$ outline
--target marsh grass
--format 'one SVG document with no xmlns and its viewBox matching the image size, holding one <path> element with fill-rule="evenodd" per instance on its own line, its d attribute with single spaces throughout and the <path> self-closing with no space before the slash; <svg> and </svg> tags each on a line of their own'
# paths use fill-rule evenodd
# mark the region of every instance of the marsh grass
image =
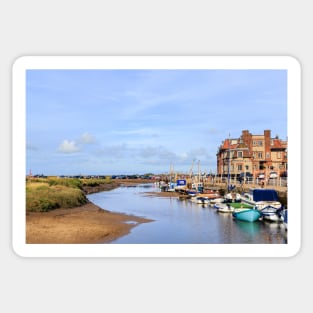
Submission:
<svg viewBox="0 0 313 313">
<path fill-rule="evenodd" d="M 59 208 L 71 208 L 83 205 L 88 202 L 84 191 L 84 187 L 92 187 L 111 183 L 112 181 L 109 177 L 102 179 L 85 179 L 67 178 L 50 177 L 46 178 L 26 178 L 26 212 L 45 212 Z"/>
<path fill-rule="evenodd" d="M 104 184 L 111 184 L 112 182 L 111 178 L 109 177 L 107 177 L 103 179 L 81 179 L 81 182 L 83 186 L 92 187 L 98 186 Z"/>
<path fill-rule="evenodd" d="M 54 181 L 51 185 L 51 181 L 47 180 L 46 182 L 40 181 L 35 182 L 31 181 L 26 183 L 26 212 L 46 212 L 58 208 L 69 208 L 79 206 L 87 203 L 87 199 L 82 189 L 78 188 L 76 184 L 69 184 L 60 181 L 61 183 L 57 185 Z"/>
</svg>

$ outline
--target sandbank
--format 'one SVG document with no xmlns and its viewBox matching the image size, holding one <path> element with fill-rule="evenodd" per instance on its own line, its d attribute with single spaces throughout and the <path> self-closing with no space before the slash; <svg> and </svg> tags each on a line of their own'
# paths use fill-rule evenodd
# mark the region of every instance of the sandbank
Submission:
<svg viewBox="0 0 313 313">
<path fill-rule="evenodd" d="M 69 209 L 58 209 L 48 212 L 40 213 L 32 212 L 26 214 L 26 244 L 72 244 L 105 243 L 109 243 L 114 240 L 129 233 L 131 229 L 141 223 L 150 222 L 150 220 L 140 217 L 106 211 L 90 202 L 82 206 Z"/>
</svg>

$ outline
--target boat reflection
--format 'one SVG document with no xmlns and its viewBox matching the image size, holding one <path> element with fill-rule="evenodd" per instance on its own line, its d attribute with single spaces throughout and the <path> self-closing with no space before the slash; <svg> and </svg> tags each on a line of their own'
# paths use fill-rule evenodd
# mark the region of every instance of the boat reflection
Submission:
<svg viewBox="0 0 313 313">
<path fill-rule="evenodd" d="M 234 220 L 234 221 L 239 229 L 244 232 L 250 235 L 255 235 L 259 233 L 261 228 L 259 227 L 261 226 L 259 221 L 253 222 L 249 222 L 237 220 Z"/>
</svg>

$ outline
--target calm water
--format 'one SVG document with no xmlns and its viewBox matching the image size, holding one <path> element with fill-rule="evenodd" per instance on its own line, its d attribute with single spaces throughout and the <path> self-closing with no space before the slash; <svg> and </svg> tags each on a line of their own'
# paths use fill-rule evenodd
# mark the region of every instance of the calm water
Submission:
<svg viewBox="0 0 313 313">
<path fill-rule="evenodd" d="M 136 244 L 222 244 L 265 244 L 269 243 L 276 244 L 280 244 L 287 243 L 287 233 L 282 224 L 259 221 L 252 223 L 234 220 L 231 214 L 227 213 L 219 213 L 212 207 L 193 203 L 188 200 L 181 200 L 173 198 L 164 198 L 147 196 L 144 192 L 158 191 L 153 184 L 147 184 L 134 187 L 120 187 L 111 191 L 107 191 L 88 195 L 89 200 L 106 210 L 138 216 L 154 220 L 153 222 L 141 224 L 134 227 L 129 234 L 114 241 L 111 243 Z M 131 219 L 127 223 L 135 223 Z"/>
</svg>

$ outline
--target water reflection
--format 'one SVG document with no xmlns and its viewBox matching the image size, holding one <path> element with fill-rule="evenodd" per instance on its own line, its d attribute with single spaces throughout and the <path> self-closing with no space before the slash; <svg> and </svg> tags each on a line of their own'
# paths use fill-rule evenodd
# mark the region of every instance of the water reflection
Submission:
<svg viewBox="0 0 313 313">
<path fill-rule="evenodd" d="M 181 244 L 221 244 L 240 243 L 245 244 L 258 243 L 262 244 L 267 243 L 274 243 L 276 244 L 287 243 L 286 232 L 284 228 L 279 225 L 272 225 L 275 223 L 267 223 L 259 221 L 252 223 L 234 220 L 231 213 L 219 213 L 212 206 L 199 204 L 194 203 L 188 200 L 182 200 L 175 198 L 165 198 L 148 196 L 147 192 L 156 191 L 154 185 L 139 185 L 130 187 L 121 187 L 114 190 L 88 195 L 88 199 L 97 205 L 109 211 L 118 212 L 139 216 L 154 220 L 154 222 L 139 224 L 132 229 L 131 233 L 113 242 L 114 243 L 134 243 Z"/>
<path fill-rule="evenodd" d="M 260 230 L 260 222 L 256 222 L 252 223 L 236 220 L 234 221 L 239 229 L 244 232 L 248 234 L 249 235 L 253 235 L 257 234 Z"/>
</svg>

